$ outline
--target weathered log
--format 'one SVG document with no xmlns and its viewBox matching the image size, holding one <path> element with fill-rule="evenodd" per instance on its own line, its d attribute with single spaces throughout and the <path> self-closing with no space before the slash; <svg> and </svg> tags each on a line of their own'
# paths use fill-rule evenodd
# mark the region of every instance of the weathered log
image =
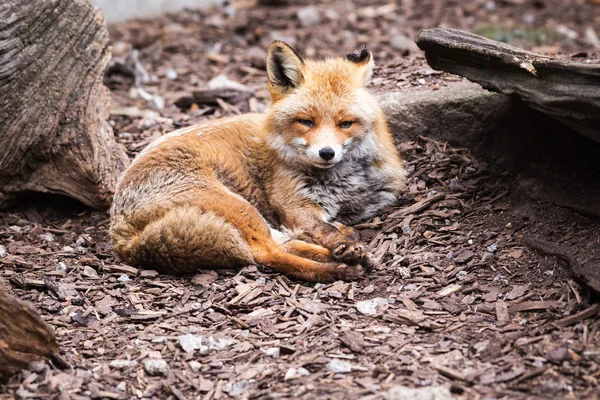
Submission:
<svg viewBox="0 0 600 400">
<path fill-rule="evenodd" d="M 7 291 L 1 278 L 0 281 L 0 380 L 4 379 L 26 367 L 32 362 L 47 358 L 55 358 L 58 353 L 58 344 L 52 330 L 41 318 L 32 306 L 10 295 Z"/>
<path fill-rule="evenodd" d="M 416 43 L 425 53 L 427 61 L 432 68 L 457 74 L 480 84 L 484 88 L 501 93 L 517 95 L 529 106 L 549 116 L 562 122 L 583 135 L 600 142 L 600 60 L 592 62 L 578 62 L 571 59 L 558 59 L 523 50 L 510 45 L 492 40 L 467 32 L 454 29 L 436 28 L 423 30 L 418 36 Z"/>
<path fill-rule="evenodd" d="M 103 71 L 110 58 L 107 31 L 101 14 L 85 0 L 3 0 L 0 4 L 0 149 L 0 207 L 9 206 L 24 193 L 45 192 L 70 196 L 87 205 L 100 208 L 107 207 L 110 203 L 118 175 L 127 166 L 128 158 L 124 149 L 115 142 L 112 129 L 107 122 L 109 97 L 108 91 L 102 84 Z"/>
</svg>

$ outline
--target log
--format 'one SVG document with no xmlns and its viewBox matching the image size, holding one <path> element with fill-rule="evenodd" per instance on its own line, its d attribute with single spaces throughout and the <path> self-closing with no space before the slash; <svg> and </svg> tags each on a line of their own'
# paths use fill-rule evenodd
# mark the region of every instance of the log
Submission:
<svg viewBox="0 0 600 400">
<path fill-rule="evenodd" d="M 523 50 L 516 47 L 467 32 L 454 29 L 435 28 L 420 31 L 416 43 L 425 53 L 427 61 L 432 68 L 460 75 L 492 91 L 518 96 L 529 106 L 563 123 L 578 132 L 600 143 L 600 60 L 584 62 L 555 58 Z"/>
<path fill-rule="evenodd" d="M 115 142 L 112 129 L 106 120 L 109 112 L 109 91 L 102 85 L 103 72 L 110 58 L 107 31 L 101 14 L 85 0 L 4 0 L 0 2 L 0 149 L 0 208 L 11 205 L 26 193 L 37 192 L 54 193 L 74 198 L 89 206 L 103 209 L 110 204 L 118 176 L 128 163 L 128 158 L 123 147 Z"/>
<path fill-rule="evenodd" d="M 33 307 L 19 299 L 11 296 L 7 291 L 1 278 L 0 281 L 0 380 L 5 380 L 11 375 L 25 368 L 32 362 L 46 358 L 59 359 L 58 352 L 58 343 L 51 328 L 44 322 Z"/>
</svg>

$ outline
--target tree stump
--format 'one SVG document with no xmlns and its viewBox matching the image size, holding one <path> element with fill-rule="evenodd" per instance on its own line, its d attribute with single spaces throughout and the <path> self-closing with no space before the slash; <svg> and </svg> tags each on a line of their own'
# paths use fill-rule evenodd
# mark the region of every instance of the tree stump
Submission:
<svg viewBox="0 0 600 400">
<path fill-rule="evenodd" d="M 0 278 L 0 380 L 4 380 L 13 374 L 28 366 L 30 362 L 46 358 L 52 358 L 58 354 L 58 344 L 52 330 L 41 318 L 32 306 L 20 300 L 9 295 L 2 280 Z"/>
<path fill-rule="evenodd" d="M 486 89 L 520 97 L 528 106 L 562 122 L 576 131 L 600 143 L 600 61 L 585 62 L 550 57 L 527 51 L 471 33 L 454 29 L 435 28 L 421 31 L 417 39 L 417 44 L 425 53 L 427 61 L 432 68 L 442 70 L 460 75 L 479 84 Z"/>
<path fill-rule="evenodd" d="M 0 150 L 0 207 L 9 206 L 24 194 L 35 192 L 55 193 L 72 197 L 89 206 L 103 209 L 110 204 L 118 176 L 129 163 L 125 150 L 115 142 L 112 129 L 106 120 L 108 116 L 109 93 L 102 83 L 103 72 L 110 58 L 107 32 L 102 15 L 85 0 L 1 0 L 0 5 Z"/>
</svg>

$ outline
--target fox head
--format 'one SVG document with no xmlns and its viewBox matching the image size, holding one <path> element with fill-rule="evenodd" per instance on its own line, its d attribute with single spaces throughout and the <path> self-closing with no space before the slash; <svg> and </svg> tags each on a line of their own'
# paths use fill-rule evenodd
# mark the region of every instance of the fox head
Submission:
<svg viewBox="0 0 600 400">
<path fill-rule="evenodd" d="M 269 47 L 267 61 L 268 85 L 272 101 L 267 120 L 268 128 L 267 144 L 285 160 L 296 166 L 325 169 L 331 168 L 343 160 L 371 158 L 376 157 L 377 147 L 375 136 L 380 124 L 385 124 L 383 115 L 375 99 L 365 88 L 372 75 L 374 64 L 371 52 L 365 47 L 348 54 L 343 58 L 320 60 L 304 60 L 288 45 L 280 41 L 275 41 Z"/>
</svg>

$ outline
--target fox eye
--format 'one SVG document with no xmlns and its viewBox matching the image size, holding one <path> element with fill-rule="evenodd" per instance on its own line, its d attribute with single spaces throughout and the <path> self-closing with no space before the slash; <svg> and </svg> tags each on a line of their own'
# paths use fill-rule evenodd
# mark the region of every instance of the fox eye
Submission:
<svg viewBox="0 0 600 400">
<path fill-rule="evenodd" d="M 340 123 L 339 126 L 342 129 L 348 129 L 355 123 L 352 121 L 344 121 Z"/>
<path fill-rule="evenodd" d="M 297 122 L 301 125 L 311 128 L 315 126 L 315 125 L 314 121 L 306 119 L 298 119 Z"/>
</svg>

